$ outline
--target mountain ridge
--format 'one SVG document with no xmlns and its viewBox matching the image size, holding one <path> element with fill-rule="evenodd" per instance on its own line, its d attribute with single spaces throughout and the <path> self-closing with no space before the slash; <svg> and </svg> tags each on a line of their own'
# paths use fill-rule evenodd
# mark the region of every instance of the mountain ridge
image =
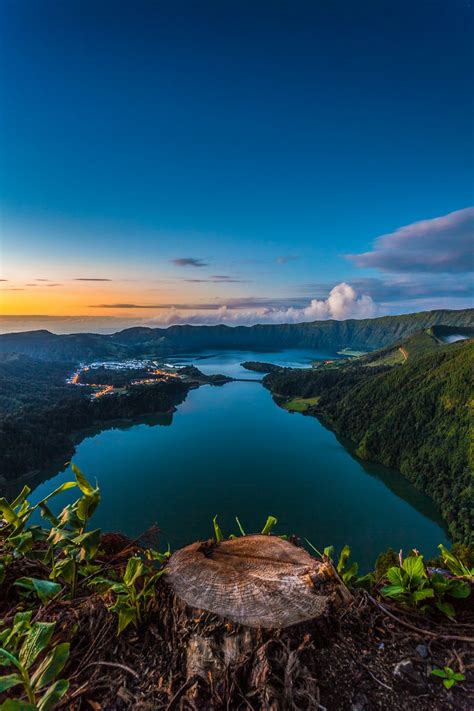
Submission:
<svg viewBox="0 0 474 711">
<path fill-rule="evenodd" d="M 316 321 L 291 324 L 258 324 L 250 326 L 206 325 L 173 325 L 165 328 L 137 326 L 125 329 L 112 334 L 81 333 L 77 334 L 55 334 L 47 330 L 30 331 L 0 334 L 0 352 L 19 352 L 39 359 L 64 361 L 100 358 L 123 358 L 184 352 L 189 349 L 202 350 L 209 348 L 234 349 L 300 348 L 331 349 L 350 347 L 372 350 L 392 344 L 422 329 L 438 326 L 474 327 L 474 309 L 458 310 L 436 310 L 392 316 L 383 316 L 372 319 L 357 319 Z"/>
</svg>

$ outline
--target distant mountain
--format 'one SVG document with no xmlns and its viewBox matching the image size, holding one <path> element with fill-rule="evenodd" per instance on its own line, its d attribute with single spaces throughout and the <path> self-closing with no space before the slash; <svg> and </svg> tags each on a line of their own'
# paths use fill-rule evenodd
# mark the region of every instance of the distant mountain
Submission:
<svg viewBox="0 0 474 711">
<path fill-rule="evenodd" d="M 372 319 L 336 321 L 332 320 L 306 323 L 245 326 L 196 326 L 186 325 L 163 328 L 130 328 L 111 335 L 89 334 L 56 335 L 44 330 L 0 335 L 0 352 L 15 352 L 50 361 L 86 361 L 96 359 L 114 359 L 166 355 L 172 353 L 194 352 L 206 349 L 236 349 L 259 350 L 290 348 L 307 348 L 337 350 L 342 348 L 367 349 L 372 350 L 395 343 L 420 330 L 438 326 L 457 329 L 474 328 L 474 309 L 460 310 L 439 310 L 396 316 L 388 316 Z"/>
</svg>

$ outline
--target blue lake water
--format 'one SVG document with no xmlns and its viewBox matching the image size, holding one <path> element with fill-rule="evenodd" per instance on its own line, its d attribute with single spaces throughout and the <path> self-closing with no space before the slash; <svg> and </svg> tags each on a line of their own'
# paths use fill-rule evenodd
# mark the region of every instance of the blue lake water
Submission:
<svg viewBox="0 0 474 711">
<path fill-rule="evenodd" d="M 437 543 L 448 543 L 435 506 L 399 474 L 374 464 L 368 465 L 356 459 L 338 438 L 315 418 L 289 413 L 276 406 L 270 393 L 257 381 L 259 374 L 242 369 L 239 364 L 245 360 L 260 360 L 296 366 L 308 366 L 313 359 L 334 357 L 329 353 L 291 350 L 277 353 L 222 352 L 203 359 L 188 359 L 207 373 L 223 373 L 249 379 L 249 382 L 233 382 L 220 387 L 204 386 L 192 391 L 174 415 L 149 418 L 133 424 L 115 425 L 86 437 L 78 446 L 73 460 L 91 480 L 97 478 L 102 491 L 102 502 L 94 517 L 94 525 L 108 531 L 117 530 L 134 537 L 155 523 L 161 528 L 163 545 L 169 542 L 172 548 L 212 535 L 212 517 L 217 513 L 224 533 L 238 532 L 233 516 L 238 515 L 247 533 L 260 530 L 269 513 L 278 517 L 277 533 L 294 533 L 307 538 L 319 549 L 331 544 L 339 548 L 348 542 L 362 569 L 369 569 L 379 552 L 389 547 L 408 549 L 415 546 L 427 555 L 435 555 Z M 68 467 L 38 485 L 30 497 L 35 502 L 72 475 Z M 56 506 L 72 499 L 74 493 L 66 492 Z"/>
</svg>

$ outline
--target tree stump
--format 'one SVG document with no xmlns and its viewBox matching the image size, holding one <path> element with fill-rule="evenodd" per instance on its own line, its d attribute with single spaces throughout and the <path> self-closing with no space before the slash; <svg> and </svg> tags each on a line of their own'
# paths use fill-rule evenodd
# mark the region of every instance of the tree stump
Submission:
<svg viewBox="0 0 474 711">
<path fill-rule="evenodd" d="M 172 618 L 163 621 L 175 661 L 174 666 L 184 680 L 168 708 L 185 709 L 247 708 L 285 711 L 292 709 L 317 709 L 319 695 L 317 681 L 311 672 L 314 642 L 323 643 L 335 625 L 333 611 L 351 600 L 352 596 L 342 583 L 330 562 L 315 559 L 302 548 L 274 536 L 252 535 L 217 543 L 213 540 L 194 543 L 174 553 L 170 558 L 165 579 L 174 600 L 171 606 Z"/>
<path fill-rule="evenodd" d="M 330 605 L 341 604 L 350 595 L 337 576 L 330 561 L 318 561 L 303 549 L 278 537 L 262 535 L 250 535 L 217 543 L 212 540 L 205 542 L 196 542 L 172 554 L 167 570 L 167 579 L 175 593 L 191 607 L 212 612 L 233 622 L 251 627 L 268 628 L 282 628 L 316 618 L 327 613 Z"/>
</svg>

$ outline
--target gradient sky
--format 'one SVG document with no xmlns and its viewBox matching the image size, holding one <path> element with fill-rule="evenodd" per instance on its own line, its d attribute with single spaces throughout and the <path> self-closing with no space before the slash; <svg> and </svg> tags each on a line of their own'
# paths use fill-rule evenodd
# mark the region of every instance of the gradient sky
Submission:
<svg viewBox="0 0 474 711">
<path fill-rule="evenodd" d="M 472 134 L 472 6 L 467 0 L 277 1 L 161 2 L 157 0 L 100 1 L 3 0 L 0 10 L 0 169 L 1 327 L 5 330 L 49 324 L 50 330 L 104 329 L 131 323 L 214 322 L 240 323 L 368 316 L 441 307 L 461 308 L 472 304 L 473 167 Z"/>
</svg>

